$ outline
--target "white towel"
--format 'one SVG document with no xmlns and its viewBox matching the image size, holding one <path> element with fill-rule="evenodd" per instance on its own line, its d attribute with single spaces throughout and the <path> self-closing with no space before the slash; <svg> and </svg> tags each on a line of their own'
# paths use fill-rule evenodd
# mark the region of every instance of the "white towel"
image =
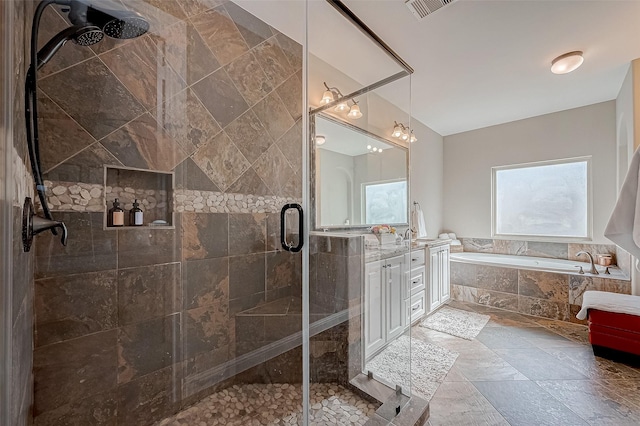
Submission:
<svg viewBox="0 0 640 426">
<path fill-rule="evenodd" d="M 605 230 L 604 235 L 609 239 L 635 257 L 640 257 L 640 189 L 639 185 L 640 171 L 640 150 L 636 150 L 632 158 L 632 160 L 616 204 Z"/>
<path fill-rule="evenodd" d="M 640 297 L 630 295 L 606 292 L 598 291 L 586 291 L 583 295 L 583 300 L 581 309 L 576 316 L 577 319 L 583 320 L 587 318 L 587 312 L 589 308 L 610 312 L 640 316 Z"/>
<path fill-rule="evenodd" d="M 426 238 L 427 234 L 424 216 L 422 210 L 416 207 L 412 212 L 412 222 L 413 232 L 415 232 L 417 238 Z"/>
</svg>

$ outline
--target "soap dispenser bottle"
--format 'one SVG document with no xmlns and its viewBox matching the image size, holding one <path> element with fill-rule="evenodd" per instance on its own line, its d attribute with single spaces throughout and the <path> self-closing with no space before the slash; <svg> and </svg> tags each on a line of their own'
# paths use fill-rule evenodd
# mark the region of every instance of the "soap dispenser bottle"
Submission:
<svg viewBox="0 0 640 426">
<path fill-rule="evenodd" d="M 108 214 L 107 226 L 112 227 L 120 227 L 124 226 L 124 210 L 120 206 L 118 198 L 116 198 L 111 209 L 109 209 Z"/>
<path fill-rule="evenodd" d="M 133 208 L 129 211 L 129 225 L 132 226 L 142 226 L 143 224 L 143 211 L 139 208 L 139 204 L 137 199 L 135 199 L 133 204 Z"/>
</svg>

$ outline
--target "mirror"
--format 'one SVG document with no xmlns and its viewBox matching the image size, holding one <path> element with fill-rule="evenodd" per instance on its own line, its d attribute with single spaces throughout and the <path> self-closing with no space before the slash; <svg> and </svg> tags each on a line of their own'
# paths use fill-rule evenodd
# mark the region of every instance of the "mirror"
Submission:
<svg viewBox="0 0 640 426">
<path fill-rule="evenodd" d="M 326 115 L 320 114 L 315 116 L 315 134 L 313 147 L 315 148 L 315 175 L 316 228 L 372 226 L 378 224 L 408 225 L 408 190 L 407 186 L 408 164 L 408 149 L 364 130 Z"/>
</svg>

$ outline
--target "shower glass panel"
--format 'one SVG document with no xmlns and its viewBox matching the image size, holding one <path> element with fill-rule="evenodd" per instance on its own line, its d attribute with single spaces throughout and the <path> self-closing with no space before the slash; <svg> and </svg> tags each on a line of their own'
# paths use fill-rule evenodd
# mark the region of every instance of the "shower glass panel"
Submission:
<svg viewBox="0 0 640 426">
<path fill-rule="evenodd" d="M 87 3 L 81 0 L 69 6 L 46 6 L 39 25 L 39 49 L 74 23 L 95 30 L 95 44 L 84 46 L 71 39 L 52 55 L 37 73 L 40 150 L 48 205 L 55 219 L 64 221 L 70 233 L 67 247 L 60 246 L 59 237 L 43 233 L 35 242 L 35 420 L 37 424 L 113 424 L 126 425 L 171 424 L 178 412 L 182 423 L 269 424 L 303 420 L 303 276 L 303 258 L 307 256 L 308 236 L 299 232 L 300 213 L 296 206 L 305 206 L 302 181 L 306 174 L 303 87 L 304 1 L 130 0 L 98 2 L 106 11 L 89 9 L 85 23 L 76 21 Z M 115 25 L 133 38 L 116 39 L 105 27 L 105 15 L 126 16 L 126 25 Z M 124 211 L 124 227 L 107 218 L 116 200 Z M 142 227 L 128 217 L 136 199 L 143 213 Z M 132 22 L 149 30 L 143 33 L 130 33 Z"/>
<path fill-rule="evenodd" d="M 345 418 L 353 424 L 362 424 L 372 417 L 384 425 L 399 415 L 411 398 L 411 363 L 411 294 L 407 287 L 407 276 L 411 268 L 411 245 L 396 244 L 396 240 L 409 226 L 409 135 L 406 140 L 391 137 L 396 122 L 410 129 L 410 72 L 329 2 L 310 2 L 308 8 L 308 105 L 310 109 L 310 218 L 312 225 L 310 238 L 309 321 L 310 421 L 316 424 L 330 424 Z"/>
</svg>

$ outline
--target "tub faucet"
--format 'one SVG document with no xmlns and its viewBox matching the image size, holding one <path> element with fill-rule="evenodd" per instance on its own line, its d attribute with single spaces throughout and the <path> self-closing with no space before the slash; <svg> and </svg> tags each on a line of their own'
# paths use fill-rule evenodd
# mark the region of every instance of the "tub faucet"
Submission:
<svg viewBox="0 0 640 426">
<path fill-rule="evenodd" d="M 592 274 L 596 275 L 599 274 L 599 273 L 596 268 L 594 262 L 593 257 L 589 252 L 585 251 L 581 251 L 577 253 L 576 256 L 582 255 L 584 254 L 588 256 L 590 261 L 591 267 L 589 272 Z"/>
</svg>

